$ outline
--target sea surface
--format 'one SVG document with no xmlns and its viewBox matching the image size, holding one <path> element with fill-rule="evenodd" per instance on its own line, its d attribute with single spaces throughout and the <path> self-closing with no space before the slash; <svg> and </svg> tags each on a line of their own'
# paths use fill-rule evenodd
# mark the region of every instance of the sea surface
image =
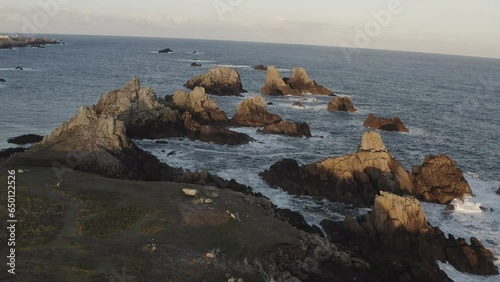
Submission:
<svg viewBox="0 0 500 282">
<path fill-rule="evenodd" d="M 134 76 L 138 76 L 143 86 L 151 86 L 159 97 L 171 94 L 191 78 L 217 65 L 231 66 L 240 73 L 244 88 L 249 91 L 244 98 L 258 95 L 265 80 L 265 72 L 253 70 L 252 65 L 276 65 L 283 76 L 290 76 L 293 67 L 305 67 L 312 79 L 332 90 L 337 94 L 350 96 L 359 111 L 353 114 L 328 112 L 326 108 L 330 98 L 314 96 L 299 98 L 266 98 L 275 104 L 268 106 L 268 111 L 282 115 L 285 120 L 308 122 L 314 136 L 308 139 L 258 134 L 255 128 L 239 128 L 233 129 L 251 135 L 256 141 L 240 147 L 222 146 L 183 139 L 170 139 L 167 144 L 157 144 L 151 140 L 136 141 L 139 146 L 151 152 L 170 165 L 192 170 L 205 169 L 226 178 L 233 178 L 270 197 L 275 204 L 301 212 L 310 223 L 317 224 L 324 218 L 342 220 L 345 213 L 362 214 L 366 211 L 319 199 L 291 196 L 279 190 L 271 189 L 257 175 L 282 158 L 295 158 L 302 164 L 355 152 L 365 129 L 362 124 L 369 113 L 388 117 L 399 116 L 410 129 L 410 133 L 381 132 L 383 139 L 390 152 L 408 169 L 420 164 L 427 155 L 443 153 L 450 155 L 465 173 L 475 195 L 462 202 L 456 202 L 457 210 L 451 211 L 441 205 L 422 203 L 430 223 L 441 228 L 444 232 L 467 238 L 475 235 L 500 258 L 500 196 L 494 193 L 500 186 L 500 60 L 443 55 L 373 50 L 362 50 L 347 60 L 340 48 L 295 45 L 174 39 L 53 35 L 67 44 L 48 46 L 44 48 L 23 48 L 11 50 L 0 50 L 0 77 L 8 81 L 0 84 L 0 149 L 13 147 L 5 141 L 10 137 L 28 133 L 45 135 L 76 114 L 80 106 L 96 103 L 101 95 L 125 84 Z M 440 266 L 456 281 L 499 281 L 500 277 L 484 277 L 462 274 L 446 264 Z M 221 108 L 232 117 L 242 97 L 213 97 Z M 168 48 L 175 52 L 169 54 L 158 54 L 157 50 Z M 299 101 L 305 105 L 305 109 L 292 107 L 294 101 Z M 191 62 L 202 63 L 202 68 L 190 67 Z M 23 66 L 23 71 L 15 70 L 16 66 Z"/>
</svg>

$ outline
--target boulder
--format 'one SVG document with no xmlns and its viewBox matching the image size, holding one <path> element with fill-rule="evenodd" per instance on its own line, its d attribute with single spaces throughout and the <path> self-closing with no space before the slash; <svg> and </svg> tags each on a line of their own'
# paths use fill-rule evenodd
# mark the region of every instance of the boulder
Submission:
<svg viewBox="0 0 500 282">
<path fill-rule="evenodd" d="M 227 124 L 229 120 L 226 114 L 223 110 L 219 109 L 215 101 L 208 96 L 205 92 L 205 89 L 202 87 L 196 87 L 194 90 L 188 93 L 184 91 L 180 90 L 176 91 L 172 97 L 172 101 L 174 108 L 183 111 L 187 111 L 192 114 L 196 114 L 201 119 L 211 123 L 216 123 Z"/>
<path fill-rule="evenodd" d="M 43 140 L 43 136 L 32 134 L 25 134 L 27 135 L 23 135 L 11 138 L 8 139 L 8 143 L 20 145 L 31 144 L 39 142 Z"/>
<path fill-rule="evenodd" d="M 307 123 L 303 122 L 303 123 L 294 122 L 281 121 L 268 125 L 258 132 L 269 134 L 274 134 L 285 135 L 295 137 L 308 137 L 306 138 L 312 137 L 310 129 Z"/>
<path fill-rule="evenodd" d="M 293 73 L 287 83 L 293 89 L 298 90 L 302 93 L 308 93 L 316 95 L 333 95 L 333 92 L 322 86 L 317 84 L 315 81 L 310 79 L 305 69 L 303 68 L 294 68 Z"/>
<path fill-rule="evenodd" d="M 0 82 L 3 83 L 7 82 L 6 81 L 5 79 L 1 78 L 0 77 Z"/>
<path fill-rule="evenodd" d="M 370 113 L 367 120 L 363 124 L 365 127 L 387 131 L 409 132 L 409 130 L 398 117 L 388 118 L 390 119 L 376 117 L 376 116 Z"/>
<path fill-rule="evenodd" d="M 7 165 L 14 165 L 69 168 L 86 172 L 90 172 L 114 178 L 145 180 L 173 180 L 175 170 L 160 162 L 157 158 L 134 145 L 127 137 L 125 123 L 113 117 L 97 114 L 94 106 L 81 107 L 77 115 L 57 128 L 56 130 L 25 152 L 17 154 L 8 160 Z"/>
<path fill-rule="evenodd" d="M 352 102 L 350 98 L 346 96 L 342 97 L 336 97 L 329 102 L 328 106 L 328 110 L 331 111 L 339 111 L 354 112 L 358 111 L 354 107 Z"/>
<path fill-rule="evenodd" d="M 202 65 L 198 63 L 193 62 L 191 65 L 193 67 L 202 67 Z"/>
<path fill-rule="evenodd" d="M 293 160 L 283 160 L 275 164 L 268 170 L 264 171 L 259 175 L 272 187 L 279 187 L 293 194 L 317 196 L 323 197 L 333 201 L 340 201 L 359 206 L 371 206 L 378 191 L 385 190 L 403 194 L 411 194 L 415 190 L 412 176 L 386 149 L 379 134 L 375 132 L 365 132 L 358 150 L 355 154 L 334 158 L 328 158 L 321 161 L 302 166 Z"/>
<path fill-rule="evenodd" d="M 226 67 L 216 67 L 211 69 L 206 73 L 198 76 L 188 81 L 184 86 L 192 90 L 196 87 L 204 87 L 208 94 L 223 96 L 241 96 L 241 93 L 246 93 L 247 91 L 242 88 L 241 80 L 240 76 L 238 72 L 230 68 Z"/>
<path fill-rule="evenodd" d="M 254 70 L 267 71 L 267 66 L 262 65 L 258 65 L 254 67 Z"/>
<path fill-rule="evenodd" d="M 159 50 L 158 53 L 172 53 L 173 51 L 171 49 L 167 48 L 165 49 Z"/>
<path fill-rule="evenodd" d="M 494 264 L 494 255 L 475 238 L 471 238 L 471 245 L 467 244 L 463 238 L 456 239 L 451 234 L 447 238 L 442 231 L 429 225 L 424 212 L 418 200 L 409 196 L 402 197 L 391 193 L 382 191 L 375 199 L 372 212 L 356 220 L 347 215 L 343 226 L 345 230 L 344 239 L 346 244 L 358 248 L 362 248 L 368 257 L 387 256 L 397 260 L 428 263 L 434 263 L 437 259 L 443 262 L 447 261 L 459 271 L 480 275 L 493 275 L 498 274 L 498 270 Z M 332 241 L 338 243 L 343 238 L 337 234 L 328 238 L 336 238 Z M 332 230 L 328 229 L 326 234 L 330 235 Z"/>
<path fill-rule="evenodd" d="M 422 165 L 413 167 L 413 173 L 415 180 L 416 191 L 415 196 L 425 201 L 444 204 L 448 204 L 455 198 L 461 199 L 466 195 L 471 195 L 472 191 L 461 170 L 457 168 L 455 163 L 449 156 L 443 155 L 425 157 Z"/>
<path fill-rule="evenodd" d="M 239 145 L 246 144 L 255 140 L 247 135 L 243 133 L 235 132 L 218 125 L 202 124 L 195 120 L 193 116 L 188 112 L 184 112 L 182 115 L 182 119 L 187 133 L 187 137 L 194 140 L 198 140 L 206 142 L 212 142 L 216 144 L 223 145 Z"/>
<path fill-rule="evenodd" d="M 127 135 L 132 138 L 151 138 L 151 139 L 182 136 L 181 120 L 178 113 L 170 108 L 163 105 L 159 102 L 155 93 L 151 88 L 141 88 L 138 77 L 133 77 L 131 81 L 120 89 L 115 90 L 103 95 L 100 99 L 95 107 L 96 114 L 106 117 L 112 117 L 117 119 L 123 121 L 126 128 Z"/>
<path fill-rule="evenodd" d="M 301 108 L 305 108 L 305 107 L 302 103 L 298 102 L 294 102 L 293 105 L 294 107 Z"/>
<path fill-rule="evenodd" d="M 296 96 L 302 96 L 301 91 L 296 89 L 292 89 L 289 85 L 285 83 L 276 67 L 272 66 L 268 66 L 267 69 L 266 81 L 264 87 L 262 87 L 261 92 L 262 94 L 272 96 L 289 96 L 287 95 Z"/>
<path fill-rule="evenodd" d="M 264 97 L 257 96 L 252 98 L 243 100 L 237 107 L 237 111 L 235 115 L 231 120 L 231 124 L 239 126 L 260 127 L 266 126 L 281 121 L 282 119 L 279 115 L 273 114 L 268 112 L 266 103 Z"/>
</svg>

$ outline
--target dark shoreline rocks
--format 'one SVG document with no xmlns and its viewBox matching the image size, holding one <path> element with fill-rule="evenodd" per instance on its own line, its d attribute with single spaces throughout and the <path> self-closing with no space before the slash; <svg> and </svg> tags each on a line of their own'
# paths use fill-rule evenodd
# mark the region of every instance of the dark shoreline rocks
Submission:
<svg viewBox="0 0 500 282">
<path fill-rule="evenodd" d="M 27 135 L 16 136 L 18 137 L 9 138 L 7 142 L 13 144 L 19 145 L 32 144 L 37 143 L 43 140 L 44 137 L 39 135 L 31 134 L 25 134 Z"/>
<path fill-rule="evenodd" d="M 370 113 L 368 116 L 367 120 L 362 124 L 366 127 L 373 129 L 377 129 L 387 131 L 396 131 L 409 133 L 409 130 L 404 124 L 399 117 L 387 118 L 376 117 L 376 116 Z"/>
<path fill-rule="evenodd" d="M 343 96 L 345 97 L 336 97 L 331 100 L 328 105 L 327 110 L 335 112 L 337 111 L 352 112 L 350 113 L 358 111 L 355 109 L 351 100 L 348 96 Z"/>
<path fill-rule="evenodd" d="M 185 87 L 192 90 L 196 87 L 204 87 L 207 94 L 222 96 L 242 96 L 241 93 L 246 93 L 247 91 L 243 89 L 241 81 L 240 75 L 237 71 L 227 67 L 216 67 L 209 70 L 208 72 L 198 76 L 190 80 L 184 84 L 184 88 Z"/>
</svg>

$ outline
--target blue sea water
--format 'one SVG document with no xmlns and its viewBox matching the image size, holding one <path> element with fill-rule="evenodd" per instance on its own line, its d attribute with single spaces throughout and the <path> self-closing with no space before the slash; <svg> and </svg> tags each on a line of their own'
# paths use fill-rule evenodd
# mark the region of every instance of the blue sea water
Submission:
<svg viewBox="0 0 500 282">
<path fill-rule="evenodd" d="M 103 93 L 122 86 L 133 76 L 138 76 L 143 86 L 151 86 L 160 97 L 180 89 L 187 80 L 217 65 L 234 67 L 241 75 L 244 88 L 249 91 L 244 97 L 258 96 L 265 79 L 265 72 L 253 70 L 252 65 L 276 65 L 284 76 L 289 76 L 293 67 L 305 67 L 312 79 L 329 88 L 339 95 L 350 95 L 359 112 L 352 114 L 327 112 L 326 107 L 330 98 L 313 96 L 301 98 L 266 98 L 275 104 L 268 107 L 269 111 L 282 115 L 286 120 L 305 121 L 310 125 L 314 137 L 309 139 L 257 134 L 254 128 L 239 128 L 235 130 L 247 133 L 258 141 L 239 147 L 222 146 L 181 139 L 170 140 L 168 144 L 158 144 L 150 140 L 136 141 L 139 146 L 150 151 L 169 164 L 193 170 L 206 168 L 226 178 L 233 178 L 269 196 L 278 205 L 301 211 L 311 223 L 317 223 L 323 218 L 341 219 L 346 210 L 352 213 L 360 212 L 341 205 L 316 199 L 290 196 L 278 190 L 272 190 L 258 177 L 258 173 L 282 158 L 293 158 L 304 164 L 328 157 L 348 154 L 355 151 L 365 128 L 361 125 L 369 113 L 388 117 L 399 116 L 410 129 L 410 133 L 382 132 L 383 139 L 391 153 L 408 169 L 421 163 L 426 155 L 442 153 L 450 155 L 466 174 L 476 196 L 457 204 L 458 208 L 450 212 L 440 205 L 423 204 L 430 222 L 447 232 L 464 237 L 476 236 L 500 257 L 500 197 L 494 193 L 500 186 L 500 60 L 430 54 L 372 50 L 362 50 L 347 61 L 341 48 L 294 45 L 175 39 L 84 36 L 52 36 L 67 43 L 43 48 L 25 48 L 0 51 L 0 77 L 8 81 L 0 84 L 0 149 L 10 147 L 7 138 L 27 133 L 48 134 L 61 123 L 73 116 L 81 105 L 95 104 Z M 221 108 L 231 116 L 235 113 L 236 105 L 244 98 L 234 97 L 213 97 Z M 453 279 L 483 280 L 483 277 L 464 276 L 442 265 Z M 168 54 L 159 54 L 155 51 L 169 47 L 175 52 Z M 305 104 L 305 109 L 292 107 L 294 100 Z M 191 62 L 202 63 L 202 68 L 190 67 Z M 493 212 L 483 212 L 479 206 L 491 208 Z M 23 71 L 15 70 L 16 66 L 23 66 Z M 166 156 L 171 151 L 177 152 L 172 156 Z M 496 282 L 499 277 L 490 277 Z"/>
</svg>

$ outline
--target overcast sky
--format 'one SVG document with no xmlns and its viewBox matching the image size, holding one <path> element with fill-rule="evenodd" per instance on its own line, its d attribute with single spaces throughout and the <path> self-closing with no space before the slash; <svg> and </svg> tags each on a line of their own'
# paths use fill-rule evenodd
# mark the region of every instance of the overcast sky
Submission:
<svg viewBox="0 0 500 282">
<path fill-rule="evenodd" d="M 312 0 L 306 1 L 288 0 L 140 0 L 0 0 L 0 32 L 26 32 L 40 34 L 83 34 L 140 36 L 250 41 L 357 47 L 453 54 L 500 58 L 500 0 Z M 386 15 L 380 21 L 384 26 L 374 22 L 376 13 Z"/>
</svg>

